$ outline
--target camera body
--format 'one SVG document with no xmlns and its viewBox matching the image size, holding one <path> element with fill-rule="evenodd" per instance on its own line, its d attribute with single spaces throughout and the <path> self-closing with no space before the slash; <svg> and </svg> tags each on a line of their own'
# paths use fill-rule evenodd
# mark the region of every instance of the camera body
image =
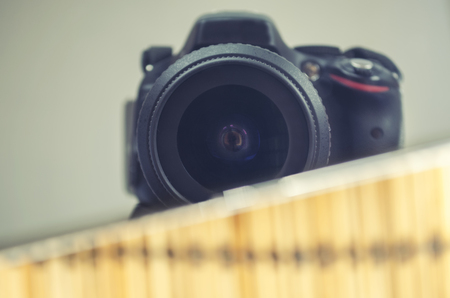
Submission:
<svg viewBox="0 0 450 298">
<path fill-rule="evenodd" d="M 244 13 L 218 13 L 204 16 L 198 19 L 181 51 L 174 56 L 170 47 L 152 47 L 143 52 L 142 61 L 144 75 L 136 101 L 127 103 L 127 165 L 128 187 L 139 199 L 140 203 L 155 210 L 206 200 L 225 189 L 258 182 L 397 149 L 400 143 L 402 128 L 401 95 L 399 89 L 401 73 L 392 61 L 384 55 L 362 48 L 354 48 L 342 53 L 339 48 L 328 46 L 302 46 L 291 49 L 282 40 L 272 21 L 263 15 Z"/>
</svg>

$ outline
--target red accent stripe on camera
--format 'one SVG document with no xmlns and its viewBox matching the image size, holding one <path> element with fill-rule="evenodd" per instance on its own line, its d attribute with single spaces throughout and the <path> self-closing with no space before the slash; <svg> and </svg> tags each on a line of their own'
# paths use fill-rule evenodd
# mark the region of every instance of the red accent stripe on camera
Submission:
<svg viewBox="0 0 450 298">
<path fill-rule="evenodd" d="M 385 92 L 389 90 L 389 87 L 385 86 L 377 86 L 364 84 L 352 81 L 336 75 L 330 73 L 330 77 L 334 80 L 346 86 L 357 90 L 374 93 Z"/>
</svg>

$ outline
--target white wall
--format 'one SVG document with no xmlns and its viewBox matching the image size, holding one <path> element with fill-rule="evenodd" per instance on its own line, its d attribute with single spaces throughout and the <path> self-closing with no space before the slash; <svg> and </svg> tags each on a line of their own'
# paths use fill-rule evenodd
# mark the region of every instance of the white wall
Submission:
<svg viewBox="0 0 450 298">
<path fill-rule="evenodd" d="M 265 13 L 273 18 L 288 45 L 319 44 L 337 45 L 343 48 L 360 45 L 385 53 L 399 65 L 405 76 L 403 88 L 407 146 L 450 136 L 449 114 L 450 42 L 450 4 L 445 0 L 317 1 L 272 1 L 240 0 L 214 1 L 199 0 L 189 1 L 174 0 L 156 1 L 63 1 L 49 0 L 39 1 L 0 1 L 0 247 L 88 226 L 126 218 L 136 201 L 125 193 L 123 179 L 123 125 L 122 112 L 125 99 L 134 97 L 141 75 L 139 63 L 141 50 L 150 45 L 171 45 L 179 50 L 197 16 L 213 10 L 251 10 Z"/>
</svg>

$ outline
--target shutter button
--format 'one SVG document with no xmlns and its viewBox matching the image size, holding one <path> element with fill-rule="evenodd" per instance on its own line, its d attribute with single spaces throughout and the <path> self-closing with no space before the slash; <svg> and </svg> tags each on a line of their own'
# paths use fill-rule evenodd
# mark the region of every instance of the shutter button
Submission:
<svg viewBox="0 0 450 298">
<path fill-rule="evenodd" d="M 352 58 L 351 60 L 350 58 L 350 63 L 356 73 L 363 76 L 370 76 L 372 73 L 372 69 L 374 65 L 372 61 L 366 59 L 356 58 Z"/>
</svg>

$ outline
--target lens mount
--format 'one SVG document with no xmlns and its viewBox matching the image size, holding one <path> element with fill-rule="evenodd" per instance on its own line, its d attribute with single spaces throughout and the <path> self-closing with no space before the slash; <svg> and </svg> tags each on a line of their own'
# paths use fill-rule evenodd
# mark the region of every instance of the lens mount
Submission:
<svg viewBox="0 0 450 298">
<path fill-rule="evenodd" d="M 156 81 L 143 104 L 137 124 L 137 138 L 139 159 L 144 176 L 155 195 L 168 207 L 202 201 L 225 189 L 281 177 L 327 165 L 330 149 L 330 130 L 327 116 L 318 94 L 304 74 L 290 62 L 275 53 L 255 46 L 239 44 L 226 44 L 203 48 L 182 57 L 167 69 Z"/>
</svg>

